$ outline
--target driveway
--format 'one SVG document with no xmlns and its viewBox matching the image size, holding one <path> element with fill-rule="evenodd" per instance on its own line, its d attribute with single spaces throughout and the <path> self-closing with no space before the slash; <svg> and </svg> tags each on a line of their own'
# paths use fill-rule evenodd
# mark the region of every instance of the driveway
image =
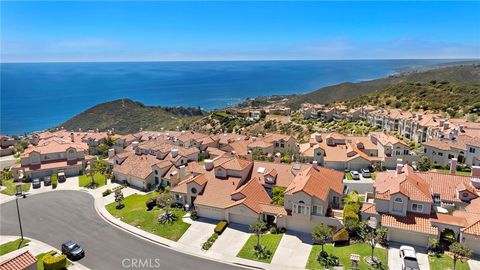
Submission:
<svg viewBox="0 0 480 270">
<path fill-rule="evenodd" d="M 231 223 L 227 228 L 218 238 L 209 250 L 208 252 L 213 254 L 214 252 L 216 257 L 220 257 L 227 256 L 236 257 L 238 253 L 247 241 L 251 234 L 250 234 L 247 226 Z"/>
<path fill-rule="evenodd" d="M 206 219 L 201 219 L 201 218 L 196 221 L 189 222 L 191 225 L 178 241 L 178 244 L 182 244 L 186 246 L 184 248 L 192 249 L 197 252 L 202 250 L 201 248 L 203 243 L 207 241 L 207 240 L 214 232 L 214 227 L 216 226 L 216 222 L 212 220 Z"/>
<path fill-rule="evenodd" d="M 91 269 L 121 269 L 130 268 L 135 260 L 154 264 L 158 261 L 160 265 L 154 269 L 213 269 L 242 269 L 237 267 L 178 252 L 169 248 L 157 245 L 114 227 L 99 217 L 95 210 L 92 196 L 84 192 L 74 191 L 58 191 L 42 193 L 18 200 L 23 228 L 24 236 L 36 239 L 57 248 L 66 240 L 75 240 L 85 249 L 86 256 L 78 262 Z M 19 229 L 15 202 L 11 201 L 0 205 L 0 235 L 19 235 Z"/>
<path fill-rule="evenodd" d="M 401 259 L 399 255 L 399 247 L 402 245 L 399 243 L 391 242 L 389 243 L 388 258 L 388 262 L 389 270 L 400 270 L 401 268 Z M 430 270 L 429 262 L 427 252 L 425 248 L 414 246 L 415 249 L 417 253 L 417 259 L 421 270 Z"/>
<path fill-rule="evenodd" d="M 272 260 L 272 264 L 277 264 L 287 266 L 293 268 L 305 268 L 309 257 L 310 252 L 312 248 L 311 241 L 312 243 L 311 235 L 303 233 L 286 233 L 282 238 Z"/>
</svg>

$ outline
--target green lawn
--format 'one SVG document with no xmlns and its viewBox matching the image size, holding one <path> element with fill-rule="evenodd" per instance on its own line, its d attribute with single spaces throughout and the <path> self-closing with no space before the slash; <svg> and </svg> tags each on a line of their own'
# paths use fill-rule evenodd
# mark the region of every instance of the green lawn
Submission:
<svg viewBox="0 0 480 270">
<path fill-rule="evenodd" d="M 49 251 L 51 252 L 42 253 L 36 256 L 37 262 L 37 270 L 42 270 L 44 269 L 43 262 L 43 256 L 47 254 L 52 252 L 57 253 L 56 251 Z M 67 259 L 66 265 L 67 269 L 72 263 L 71 261 Z"/>
<path fill-rule="evenodd" d="M 429 256 L 430 269 L 433 270 L 449 270 L 453 269 L 453 259 L 450 257 L 444 254 L 443 254 L 439 257 L 433 256 Z M 457 262 L 456 269 L 459 270 L 468 270 L 470 269 L 468 264 L 469 263 L 458 260 Z"/>
<path fill-rule="evenodd" d="M 106 184 L 106 180 L 105 176 L 99 173 L 96 173 L 94 176 L 94 180 L 97 185 L 96 187 L 100 187 Z M 90 175 L 82 175 L 80 176 L 79 177 L 79 185 L 80 187 L 84 187 L 90 185 L 91 181 L 91 179 Z"/>
<path fill-rule="evenodd" d="M 140 226 L 141 229 L 165 238 L 176 241 L 183 235 L 185 231 L 189 228 L 190 224 L 183 222 L 182 217 L 185 213 L 185 211 L 176 209 L 172 209 L 171 212 L 177 216 L 177 220 L 171 224 L 162 224 L 158 222 L 158 218 L 165 210 L 155 207 L 148 212 L 145 203 L 147 199 L 159 193 L 149 193 L 151 194 L 142 195 L 134 194 L 127 197 L 124 200 L 125 207 L 119 210 L 115 208 L 116 202 L 106 205 L 106 208 L 110 214 L 135 227 Z"/>
<path fill-rule="evenodd" d="M 465 176 L 470 176 L 471 174 L 471 172 L 468 172 L 456 171 L 456 175 Z M 441 169 L 443 170 L 437 169 L 437 172 L 441 173 L 450 174 L 450 171 L 449 170 Z"/>
<path fill-rule="evenodd" d="M 9 242 L 6 243 L 2 245 L 0 245 L 0 256 L 21 248 L 27 245 L 30 241 L 30 240 L 25 239 L 22 241 L 20 237 L 19 239 Z"/>
<path fill-rule="evenodd" d="M 260 240 L 260 244 L 265 247 L 272 252 L 272 256 L 270 258 L 262 260 L 257 258 L 254 254 L 254 247 L 257 242 L 257 237 L 254 235 L 250 236 L 246 243 L 237 255 L 239 257 L 246 259 L 254 260 L 267 263 L 270 263 L 281 240 L 283 234 L 266 234 L 261 236 Z"/>
<path fill-rule="evenodd" d="M 1 193 L 7 195 L 12 196 L 16 194 L 16 183 L 13 182 L 13 178 L 12 180 L 4 180 L 2 181 L 2 185 L 6 187 L 6 189 L 2 190 Z M 22 191 L 25 192 L 29 191 L 31 186 L 31 184 L 29 183 L 23 183 L 22 186 Z"/>
<path fill-rule="evenodd" d="M 359 263 L 359 270 L 369 269 L 369 265 L 365 263 L 364 258 L 370 256 L 371 252 L 371 248 L 370 245 L 362 243 L 364 244 L 355 244 L 347 246 L 339 247 L 335 247 L 331 244 L 324 245 L 325 251 L 329 254 L 334 255 L 338 257 L 341 265 L 346 269 L 350 269 L 351 263 L 350 258 L 350 254 L 357 254 L 361 256 L 361 259 Z M 317 260 L 317 257 L 321 250 L 321 245 L 314 245 L 311 251 L 306 267 L 308 269 L 324 269 Z M 384 266 L 388 266 L 388 250 L 381 248 L 376 248 L 374 255 L 381 261 Z"/>
</svg>

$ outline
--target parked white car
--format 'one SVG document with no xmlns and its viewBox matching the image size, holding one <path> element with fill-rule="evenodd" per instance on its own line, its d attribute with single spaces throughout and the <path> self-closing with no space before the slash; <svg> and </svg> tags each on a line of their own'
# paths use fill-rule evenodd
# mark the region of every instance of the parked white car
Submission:
<svg viewBox="0 0 480 270">
<path fill-rule="evenodd" d="M 410 246 L 403 246 L 403 244 L 400 248 L 400 254 L 399 254 L 402 260 L 402 270 L 420 270 L 419 265 L 417 259 L 416 252 L 414 248 Z"/>
<path fill-rule="evenodd" d="M 350 172 L 352 176 L 353 181 L 354 180 L 358 180 L 360 179 L 360 175 L 358 171 L 352 171 Z"/>
<path fill-rule="evenodd" d="M 369 178 L 371 177 L 371 173 L 369 169 L 361 169 L 361 173 L 364 178 Z"/>
</svg>

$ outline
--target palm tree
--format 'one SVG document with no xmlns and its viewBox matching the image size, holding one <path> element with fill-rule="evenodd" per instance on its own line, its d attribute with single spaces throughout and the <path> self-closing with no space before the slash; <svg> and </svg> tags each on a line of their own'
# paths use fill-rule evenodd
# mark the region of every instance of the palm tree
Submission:
<svg viewBox="0 0 480 270">
<path fill-rule="evenodd" d="M 453 255 L 453 270 L 456 270 L 456 264 L 458 259 L 462 260 L 466 260 L 472 257 L 472 252 L 469 248 L 462 244 L 457 242 L 456 242 L 449 246 L 449 250 Z"/>
<path fill-rule="evenodd" d="M 332 237 L 332 229 L 329 227 L 325 225 L 321 224 L 317 225 L 312 229 L 312 237 L 315 243 L 317 243 L 321 245 L 322 249 L 321 254 L 325 253 L 324 252 L 324 245 L 327 241 L 328 239 Z"/>
<path fill-rule="evenodd" d="M 256 223 L 249 226 L 250 231 L 252 231 L 257 237 L 257 243 L 255 247 L 256 250 L 260 249 L 260 236 L 262 233 L 267 227 L 266 228 L 266 223 L 259 219 L 258 219 Z"/>
</svg>

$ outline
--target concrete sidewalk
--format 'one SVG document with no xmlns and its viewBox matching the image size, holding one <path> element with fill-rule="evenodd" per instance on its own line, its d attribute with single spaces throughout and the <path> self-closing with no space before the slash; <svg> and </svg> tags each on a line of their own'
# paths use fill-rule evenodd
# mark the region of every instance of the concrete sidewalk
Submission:
<svg viewBox="0 0 480 270">
<path fill-rule="evenodd" d="M 23 247 L 19 249 L 0 256 L 0 262 L 5 261 L 25 252 L 28 251 L 34 256 L 54 250 L 61 254 L 59 250 L 42 242 L 29 238 L 24 238 L 30 240 L 27 246 Z M 0 245 L 9 242 L 14 241 L 20 238 L 19 236 L 8 236 L 0 235 Z M 90 269 L 77 262 L 72 262 L 72 265 L 67 268 L 70 270 L 86 270 Z"/>
</svg>

